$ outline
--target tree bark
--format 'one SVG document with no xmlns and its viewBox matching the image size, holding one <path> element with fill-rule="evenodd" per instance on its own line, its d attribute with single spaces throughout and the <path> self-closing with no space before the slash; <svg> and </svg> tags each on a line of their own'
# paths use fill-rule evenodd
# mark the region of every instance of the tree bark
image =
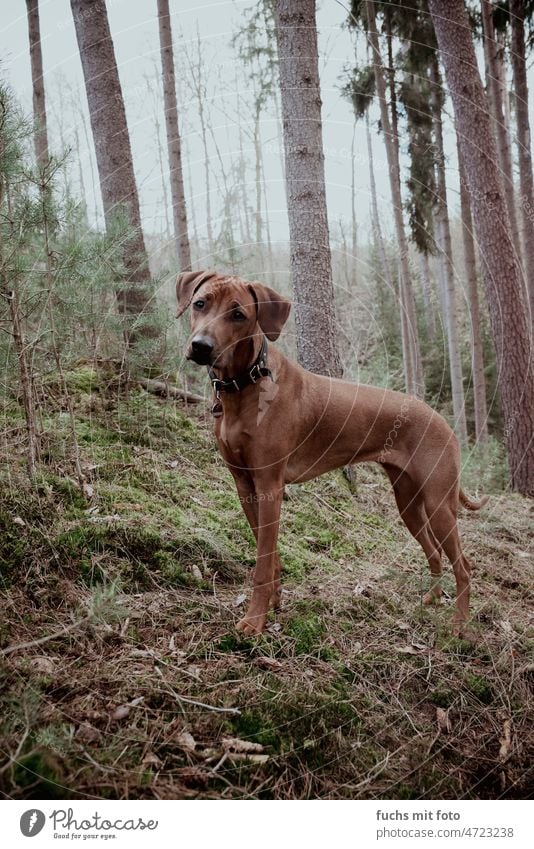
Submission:
<svg viewBox="0 0 534 849">
<path fill-rule="evenodd" d="M 475 230 L 483 262 L 483 271 L 496 354 L 505 427 L 505 438 L 513 488 L 526 495 L 534 495 L 534 375 L 525 305 L 522 295 L 520 276 L 502 181 L 496 168 L 497 156 L 487 105 L 477 65 L 469 21 L 463 0 L 449 0 L 445 12 L 442 0 L 429 0 L 429 6 L 452 100 L 470 189 Z"/>
<path fill-rule="evenodd" d="M 449 216 L 448 211 L 444 148 L 442 126 L 442 112 L 440 99 L 441 89 L 441 78 L 437 58 L 431 63 L 431 76 L 433 85 L 432 96 L 432 106 L 434 133 L 436 148 L 436 193 L 435 218 L 442 242 L 441 246 L 443 266 L 443 298 L 445 310 L 444 316 L 447 334 L 454 421 L 454 429 L 461 444 L 467 444 L 467 429 L 465 413 L 465 403 L 458 326 L 457 309 Z"/>
<path fill-rule="evenodd" d="M 471 327 L 472 376 L 473 382 L 475 422 L 476 441 L 482 443 L 488 440 L 486 387 L 482 337 L 481 332 L 475 245 L 473 235 L 473 227 L 470 203 L 470 195 L 459 136 L 457 133 L 457 140 L 460 184 L 461 213 L 464 260 Z"/>
<path fill-rule="evenodd" d="M 481 0 L 484 49 L 487 71 L 487 85 L 496 138 L 499 165 L 502 177 L 511 228 L 511 233 L 517 253 L 518 261 L 521 266 L 521 254 L 516 212 L 510 140 L 505 117 L 501 83 L 501 72 L 499 66 L 499 56 L 501 48 L 496 39 L 493 25 L 491 0 Z"/>
<path fill-rule="evenodd" d="M 37 164 L 42 168 L 47 164 L 49 157 L 46 108 L 41 43 L 38 0 L 26 0 L 30 51 L 31 70 L 33 94 L 34 140 L 34 147 Z"/>
<path fill-rule="evenodd" d="M 368 23 L 368 38 L 373 57 L 376 88 L 379 100 L 381 120 L 385 143 L 391 190 L 396 234 L 400 253 L 400 288 L 402 340 L 406 391 L 420 397 L 424 396 L 424 382 L 417 326 L 415 302 L 410 272 L 408 246 L 404 225 L 400 178 L 398 139 L 392 132 L 387 106 L 385 77 L 381 56 L 373 2 L 367 0 L 366 7 Z"/>
<path fill-rule="evenodd" d="M 520 180 L 523 253 L 530 304 L 531 319 L 534 323 L 534 184 L 532 168 L 530 124 L 529 120 L 528 91 L 525 50 L 525 31 L 524 27 L 525 9 L 525 0 L 510 0 L 511 38 L 511 59 L 514 83 L 517 142 Z"/>
<path fill-rule="evenodd" d="M 371 215 L 373 235 L 375 244 L 382 268 L 382 275 L 389 289 L 393 292 L 395 288 L 385 246 L 379 215 L 374 168 L 374 161 L 372 143 L 369 125 L 369 119 L 368 112 L 366 112 L 366 132 L 368 156 L 370 185 L 371 203 Z"/>
<path fill-rule="evenodd" d="M 183 175 L 175 77 L 171 22 L 169 8 L 169 0 L 157 0 L 160 43 L 163 83 L 164 104 L 171 191 L 173 211 L 174 237 L 179 264 L 182 271 L 191 269 L 191 256 L 188 232 L 187 214 Z"/>
<path fill-rule="evenodd" d="M 70 0 L 84 77 L 97 162 L 106 226 L 110 230 L 117 213 L 126 213 L 132 231 L 131 238 L 124 243 L 123 258 L 128 286 L 117 297 L 124 313 L 133 317 L 147 312 L 150 296 L 150 275 L 140 216 L 139 202 L 132 160 L 131 148 L 122 93 L 104 0 Z M 133 342 L 137 336 L 155 335 L 153 329 L 146 325 L 140 330 L 127 335 L 128 342 Z"/>
<path fill-rule="evenodd" d="M 298 359 L 303 366 L 315 372 L 339 377 L 342 371 L 337 341 L 325 183 L 315 11 L 315 0 L 277 0 L 275 10 L 277 43 L 278 47 L 288 202 L 292 277 L 296 299 L 295 312 Z"/>
<path fill-rule="evenodd" d="M 436 335 L 436 319 L 432 294 L 433 290 L 430 266 L 428 254 L 421 252 L 419 255 L 419 266 L 421 281 L 421 286 L 425 311 L 426 327 L 429 341 L 435 341 Z"/>
</svg>

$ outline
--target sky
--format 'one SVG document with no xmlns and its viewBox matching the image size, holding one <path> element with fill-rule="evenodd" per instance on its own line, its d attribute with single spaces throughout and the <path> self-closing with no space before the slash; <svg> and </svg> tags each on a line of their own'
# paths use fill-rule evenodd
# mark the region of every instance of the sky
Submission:
<svg viewBox="0 0 534 849">
<path fill-rule="evenodd" d="M 243 149 L 249 164 L 247 175 L 251 207 L 254 203 L 253 149 L 250 134 L 250 87 L 232 44 L 232 37 L 242 24 L 244 11 L 253 5 L 251 0 L 216 0 L 210 3 L 194 3 L 189 0 L 170 0 L 183 148 L 186 191 L 190 214 L 200 235 L 206 233 L 206 193 L 197 99 L 193 95 L 188 63 L 200 53 L 205 80 L 204 105 L 214 132 L 209 137 L 215 229 L 218 223 L 222 163 L 229 182 L 239 155 L 239 122 L 246 133 Z M 157 156 L 156 132 L 164 139 L 164 129 L 156 0 L 107 0 L 108 15 L 125 103 L 140 197 L 143 226 L 147 234 L 162 233 L 170 213 L 164 202 L 165 191 L 170 196 L 165 163 L 162 171 Z M 80 166 L 72 156 L 69 171 L 74 190 L 79 193 L 83 181 L 91 222 L 102 225 L 101 205 L 82 73 L 69 0 L 40 0 L 41 33 L 51 149 L 57 153 L 66 146 L 80 149 Z M 317 13 L 327 196 L 331 231 L 335 235 L 339 220 L 350 229 L 351 209 L 351 149 L 354 127 L 351 105 L 339 93 L 345 69 L 354 63 L 355 41 L 343 25 L 348 13 L 338 0 L 322 0 Z M 23 107 L 31 114 L 31 81 L 25 0 L 3 0 L 0 27 L 0 73 L 10 83 Z M 272 106 L 264 113 L 261 127 L 269 224 L 273 242 L 287 243 L 287 218 L 281 166 L 281 130 Z M 369 231 L 369 179 L 364 122 L 355 127 L 355 166 L 356 210 L 360 242 L 367 242 Z M 386 233 L 392 235 L 393 225 L 383 141 L 376 131 L 377 107 L 372 112 L 374 161 L 380 209 Z M 459 207 L 456 154 L 452 121 L 444 125 L 450 211 L 454 215 Z M 356 43 L 359 61 L 364 61 L 364 42 L 361 36 Z M 236 104 L 239 99 L 242 115 L 238 121 Z"/>
</svg>

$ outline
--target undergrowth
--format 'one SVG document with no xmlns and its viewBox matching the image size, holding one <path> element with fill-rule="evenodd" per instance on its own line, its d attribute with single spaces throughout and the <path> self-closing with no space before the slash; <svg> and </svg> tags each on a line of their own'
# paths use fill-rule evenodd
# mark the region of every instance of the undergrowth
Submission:
<svg viewBox="0 0 534 849">
<path fill-rule="evenodd" d="M 121 385 L 102 369 L 83 364 L 66 375 L 73 397 L 86 491 L 82 495 L 75 479 L 68 418 L 57 385 L 42 386 L 42 454 L 35 488 L 28 484 L 24 465 L 22 417 L 12 401 L 5 399 L 0 506 L 0 682 L 1 747 L 0 790 L 13 798 L 474 798 L 523 797 L 532 792 L 532 650 L 532 502 L 503 492 L 503 465 L 495 445 L 467 457 L 465 488 L 493 491 L 489 506 L 479 515 L 461 515 L 464 545 L 474 564 L 472 612 L 476 643 L 455 640 L 450 633 L 454 587 L 450 567 L 445 574 L 446 604 L 428 609 L 420 604 L 429 581 L 424 556 L 399 520 L 387 482 L 377 467 L 358 467 L 357 483 L 350 487 L 340 471 L 290 489 L 290 501 L 284 502 L 280 541 L 284 572 L 283 606 L 260 639 L 243 638 L 233 628 L 245 605 L 243 586 L 248 590 L 255 549 L 230 476 L 216 450 L 205 411 Z"/>
</svg>

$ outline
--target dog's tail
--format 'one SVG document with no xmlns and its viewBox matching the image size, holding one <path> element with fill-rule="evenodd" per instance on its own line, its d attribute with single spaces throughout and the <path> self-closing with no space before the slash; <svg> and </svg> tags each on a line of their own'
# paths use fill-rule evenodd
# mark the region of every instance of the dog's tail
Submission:
<svg viewBox="0 0 534 849">
<path fill-rule="evenodd" d="M 459 494 L 459 499 L 464 508 L 471 511 L 478 511 L 488 502 L 489 498 L 488 496 L 484 496 L 478 501 L 474 501 L 469 499 L 465 494 L 461 488 Z"/>
</svg>

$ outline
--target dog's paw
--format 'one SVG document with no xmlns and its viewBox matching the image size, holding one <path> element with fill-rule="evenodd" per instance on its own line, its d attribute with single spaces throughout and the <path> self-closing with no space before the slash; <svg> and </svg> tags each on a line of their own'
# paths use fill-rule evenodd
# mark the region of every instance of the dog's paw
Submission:
<svg viewBox="0 0 534 849">
<path fill-rule="evenodd" d="M 252 617 L 246 616 L 239 621 L 236 626 L 237 630 L 247 636 L 255 636 L 259 635 L 264 631 L 266 619 L 266 616 L 256 616 Z"/>
<path fill-rule="evenodd" d="M 431 590 L 423 594 L 422 600 L 422 604 L 426 606 L 431 605 L 437 605 L 442 604 L 443 598 L 441 593 L 437 594 Z"/>
<path fill-rule="evenodd" d="M 464 623 L 454 623 L 452 631 L 454 637 L 458 638 L 467 642 L 473 644 L 477 642 L 477 636 L 475 632 L 471 629 Z"/>
</svg>

